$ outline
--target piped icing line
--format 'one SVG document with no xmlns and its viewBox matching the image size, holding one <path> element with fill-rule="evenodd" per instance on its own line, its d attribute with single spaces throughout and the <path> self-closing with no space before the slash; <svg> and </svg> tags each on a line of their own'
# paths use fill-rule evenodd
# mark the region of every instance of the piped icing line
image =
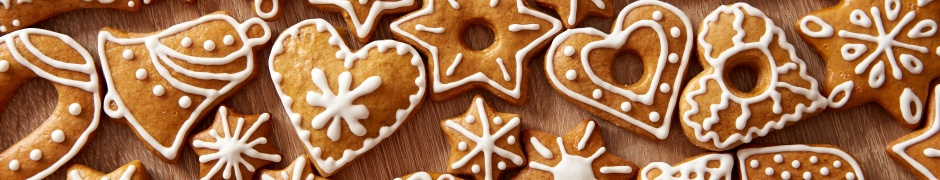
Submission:
<svg viewBox="0 0 940 180">
<path fill-rule="evenodd" d="M 589 69 L 589 52 L 594 49 L 603 48 L 618 48 L 623 45 L 633 30 L 643 27 L 649 27 L 655 29 L 662 48 L 654 77 L 649 87 L 658 87 L 661 82 L 661 75 L 670 51 L 668 46 L 663 27 L 654 21 L 643 20 L 630 25 L 626 30 L 623 25 L 624 20 L 630 12 L 639 7 L 646 6 L 657 6 L 668 10 L 680 18 L 685 26 L 684 32 L 686 45 L 682 51 L 679 69 L 685 69 L 692 50 L 693 40 L 691 21 L 681 10 L 667 3 L 651 0 L 641 0 L 627 5 L 619 14 L 611 34 L 606 34 L 593 28 L 586 28 L 570 29 L 563 32 L 555 38 L 546 53 L 545 70 L 549 72 L 554 69 L 554 55 L 559 49 L 561 44 L 569 38 L 577 34 L 584 34 L 603 37 L 604 40 L 589 43 L 581 51 L 581 61 L 590 80 L 611 93 L 623 96 L 634 102 L 638 102 L 647 105 L 651 105 L 656 92 L 655 88 L 650 88 L 643 94 L 624 89 L 603 81 Z M 545 73 L 557 90 L 574 99 L 608 113 L 648 132 L 658 139 L 664 139 L 668 136 L 671 120 L 680 91 L 672 91 L 668 107 L 662 119 L 665 119 L 660 127 L 651 126 L 643 121 L 625 114 L 623 108 L 613 108 L 582 95 L 564 86 L 560 86 L 561 81 L 554 73 Z M 674 87 L 680 87 L 683 78 L 676 78 L 672 83 Z M 564 53 L 573 55 L 575 49 L 567 46 Z M 676 77 L 682 77 L 685 73 L 681 70 Z"/>
<path fill-rule="evenodd" d="M 414 48 L 407 44 L 390 40 L 377 40 L 365 45 L 358 51 L 354 53 L 350 50 L 340 38 L 338 38 L 337 46 L 341 49 L 337 54 L 344 54 L 342 57 L 338 56 L 337 60 L 343 61 L 347 68 L 352 68 L 353 62 L 367 57 L 368 51 L 374 48 L 378 48 L 380 50 L 394 48 L 399 55 L 403 55 L 408 54 L 412 55 L 411 64 L 417 68 L 420 73 L 414 82 L 418 89 L 415 93 L 409 96 L 410 105 L 404 109 L 399 109 L 396 113 L 396 122 L 389 126 L 382 126 L 379 130 L 376 137 L 364 140 L 361 148 L 353 150 L 349 149 L 345 150 L 341 158 L 335 159 L 332 157 L 325 158 L 321 157 L 323 147 L 316 147 L 310 142 L 311 132 L 303 129 L 300 125 L 302 120 L 300 114 L 293 111 L 291 107 L 293 102 L 292 98 L 284 94 L 284 90 L 278 85 L 274 86 L 282 101 L 282 103 L 293 126 L 304 146 L 309 153 L 309 157 L 317 163 L 317 167 L 323 171 L 329 173 L 335 172 L 337 170 L 374 147 L 380 142 L 391 135 L 405 120 L 416 108 L 423 98 L 426 91 L 426 75 L 423 61 L 421 59 L 420 55 Z M 274 61 L 277 56 L 284 53 L 284 42 L 286 38 L 297 38 L 300 32 L 299 29 L 308 26 L 315 26 L 319 32 L 328 31 L 334 37 L 339 37 L 339 33 L 326 21 L 322 19 L 310 19 L 298 23 L 285 30 L 278 38 L 273 45 L 268 67 L 273 81 L 278 84 L 284 79 L 283 75 L 274 70 Z"/>
<path fill-rule="evenodd" d="M 88 51 L 72 38 L 66 35 L 42 29 L 28 28 L 12 32 L 0 37 L 7 47 L 10 54 L 17 63 L 27 68 L 41 78 L 57 83 L 83 90 L 89 92 L 93 95 L 94 103 L 92 112 L 99 112 L 101 106 L 98 75 L 95 67 L 93 58 Z M 33 45 L 29 38 L 32 34 L 52 37 L 58 39 L 80 55 L 85 62 L 81 64 L 70 63 L 61 61 L 47 56 L 41 51 Z M 75 156 L 89 140 L 90 135 L 98 128 L 100 120 L 100 114 L 94 113 L 87 128 L 78 136 L 74 138 L 74 142 L 67 152 L 58 159 L 43 170 L 28 178 L 30 180 L 36 180 L 43 179 L 54 172 Z M 36 57 L 41 62 L 54 68 L 67 70 L 87 74 L 90 81 L 83 81 L 59 77 L 40 68 L 25 58 L 16 46 L 17 38 L 30 54 Z M 11 170 L 20 168 L 18 164 L 14 169 L 13 167 L 14 162 L 19 162 L 16 160 L 12 160 L 9 166 Z M 53 140 L 56 141 L 56 136 L 52 136 Z M 53 135 L 57 134 L 54 130 Z M 6 65 L 8 69 L 9 64 Z"/>
<path fill-rule="evenodd" d="M 355 29 L 356 36 L 359 38 L 364 38 L 372 32 L 374 27 L 379 20 L 380 15 L 386 10 L 395 9 L 414 5 L 415 0 L 399 0 L 395 1 L 375 0 L 372 4 L 364 21 L 361 21 L 357 12 L 352 5 L 353 0 L 308 0 L 308 3 L 320 5 L 334 5 L 344 10 L 349 17 L 347 19 L 354 24 L 352 24 Z M 459 5 L 454 5 L 455 3 L 451 4 L 457 9 L 459 9 Z"/>
<path fill-rule="evenodd" d="M 654 162 L 649 164 L 641 170 L 638 179 L 645 180 L 651 179 L 648 176 L 651 170 L 658 169 L 662 171 L 661 175 L 652 179 L 659 179 L 664 178 L 661 176 L 667 176 L 674 179 L 673 176 L 678 173 L 679 175 L 678 179 L 691 179 L 690 175 L 695 174 L 697 179 L 703 179 L 704 174 L 709 173 L 712 180 L 716 180 L 720 179 L 731 180 L 733 164 L 735 162 L 731 154 L 708 154 L 696 158 L 687 162 L 682 163 L 676 166 L 672 166 L 663 162 Z M 712 161 L 717 161 L 721 164 L 716 168 L 712 168 L 708 167 L 708 163 Z"/>
<path fill-rule="evenodd" d="M 857 179 L 864 180 L 865 178 L 861 171 L 862 169 L 852 156 L 841 150 L 836 148 L 826 147 L 817 147 L 799 144 L 795 144 L 793 145 L 786 145 L 751 148 L 745 148 L 737 151 L 738 165 L 744 166 L 748 157 L 756 155 L 775 153 L 798 152 L 805 152 L 827 154 L 838 156 L 848 164 L 853 171 Z M 739 168 L 740 170 L 742 179 L 748 179 L 746 172 L 746 168 Z M 840 160 L 836 160 L 835 162 L 840 162 Z M 782 157 L 781 155 L 776 157 Z M 840 166 L 834 166 L 837 168 Z"/>
<path fill-rule="evenodd" d="M 544 158 L 547 159 L 551 159 L 553 158 L 553 154 L 550 149 L 549 149 L 536 138 L 534 137 L 530 138 L 529 144 L 530 142 L 534 148 L 538 153 L 540 155 Z"/>
<path fill-rule="evenodd" d="M 690 109 L 683 113 L 682 120 L 694 131 L 695 140 L 702 142 L 713 141 L 715 147 L 722 149 L 738 142 L 748 143 L 755 138 L 764 136 L 769 133 L 771 129 L 781 129 L 789 122 L 795 122 L 803 119 L 803 113 L 809 113 L 821 110 L 828 106 L 828 100 L 819 94 L 817 81 L 806 73 L 807 69 L 804 61 L 798 57 L 793 46 L 786 41 L 785 34 L 782 29 L 774 25 L 772 20 L 761 11 L 745 3 L 737 3 L 729 6 L 725 5 L 719 7 L 705 18 L 703 24 L 709 24 L 717 21 L 720 14 L 731 14 L 735 16 L 733 27 L 738 33 L 732 38 L 736 45 L 721 53 L 718 57 L 712 57 L 713 46 L 704 39 L 710 26 L 702 26 L 698 38 L 698 44 L 704 51 L 703 57 L 716 72 L 723 72 L 724 65 L 729 57 L 746 50 L 758 49 L 762 51 L 771 65 L 777 64 L 768 48 L 775 39 L 779 40 L 778 45 L 787 52 L 790 59 L 800 67 L 799 74 L 802 80 L 811 83 L 808 89 L 795 86 L 785 82 L 779 82 L 779 68 L 769 68 L 771 76 L 769 80 L 770 87 L 762 93 L 756 96 L 748 98 L 738 97 L 732 94 L 724 82 L 723 73 L 714 73 L 701 76 L 697 83 L 700 88 L 689 92 L 682 101 L 687 101 L 690 105 Z M 763 127 L 750 127 L 744 135 L 737 132 L 723 140 L 716 132 L 710 130 L 712 125 L 722 120 L 718 116 L 718 111 L 728 108 L 731 100 L 741 105 L 742 115 L 734 119 L 737 130 L 743 130 L 750 116 L 748 105 L 770 99 L 774 102 L 773 110 L 774 114 L 782 114 L 781 97 L 775 88 L 784 88 L 791 91 L 795 94 L 802 95 L 812 101 L 812 105 L 797 104 L 793 114 L 783 114 L 780 119 L 767 122 Z M 706 83 L 711 80 L 719 81 L 718 86 L 720 88 L 722 101 L 718 104 L 709 105 L 711 116 L 705 119 L 702 124 L 690 120 L 692 115 L 698 114 L 700 110 L 697 103 L 693 98 L 707 92 Z M 746 43 L 742 40 L 746 33 L 742 24 L 745 13 L 752 17 L 762 18 L 765 22 L 766 29 L 759 41 Z"/>
<path fill-rule="evenodd" d="M 575 155 L 569 154 L 564 146 L 564 143 L 561 137 L 557 137 L 556 140 L 562 159 L 554 166 L 550 166 L 534 161 L 529 161 L 529 167 L 538 170 L 549 172 L 554 176 L 554 179 L 596 179 L 592 168 L 593 161 L 600 157 L 606 150 L 605 146 L 598 149 L 588 157 L 583 157 Z M 585 136 L 589 136 L 589 134 L 585 134 Z"/>
<path fill-rule="evenodd" d="M 254 70 L 254 56 L 253 47 L 265 43 L 271 35 L 269 26 L 260 18 L 251 18 L 240 24 L 230 16 L 222 14 L 210 14 L 195 20 L 182 23 L 172 26 L 156 34 L 138 38 L 117 38 L 107 31 L 100 31 L 98 37 L 98 53 L 101 61 L 103 74 L 107 84 L 108 92 L 105 96 L 105 102 L 114 103 L 118 109 L 104 108 L 105 113 L 112 118 L 125 118 L 128 124 L 135 129 L 143 140 L 167 159 L 175 159 L 186 137 L 186 133 L 194 124 L 199 115 L 216 99 L 234 89 L 239 84 L 249 78 Z M 113 85 L 115 80 L 112 75 L 105 48 L 105 43 L 114 43 L 122 45 L 144 44 L 149 52 L 151 60 L 158 74 L 176 89 L 188 93 L 204 96 L 205 100 L 196 106 L 189 118 L 183 123 L 170 146 L 160 144 L 147 130 L 142 127 L 134 115 L 127 107 Z M 244 40 L 243 45 L 240 49 L 223 57 L 216 57 L 210 58 L 189 56 L 176 51 L 162 43 L 160 39 L 178 34 L 193 27 L 211 21 L 220 21 L 228 23 L 236 29 L 239 39 Z M 244 56 L 247 66 L 244 70 L 233 73 L 219 73 L 197 72 L 186 69 L 177 64 L 172 60 L 181 60 L 191 64 L 204 65 L 221 65 L 230 63 Z M 185 76 L 205 80 L 218 80 L 229 81 L 225 86 L 217 90 L 203 88 L 184 83 L 171 75 L 170 69 Z M 255 25 L 261 26 L 264 32 L 263 37 L 251 38 L 247 35 L 250 28 Z"/>
<path fill-rule="evenodd" d="M 504 137 L 510 140 L 514 136 L 506 134 L 515 129 L 521 124 L 519 117 L 515 117 L 511 119 L 503 126 L 498 129 L 495 133 L 491 130 L 489 118 L 482 98 L 476 97 L 473 104 L 476 106 L 477 116 L 469 115 L 466 117 L 478 117 L 482 127 L 480 136 L 466 128 L 459 125 L 452 120 L 445 121 L 444 126 L 449 129 L 454 131 L 473 141 L 476 145 L 465 155 L 457 161 L 450 164 L 450 169 L 458 169 L 464 167 L 474 158 L 481 154 L 484 158 L 484 179 L 489 180 L 494 179 L 493 164 L 493 156 L 494 154 L 502 158 L 509 160 L 516 165 L 522 165 L 525 158 L 523 156 L 497 146 L 495 142 Z M 475 163 L 473 167 L 479 167 Z M 474 121 L 468 121 L 469 124 Z"/>
<path fill-rule="evenodd" d="M 279 1 L 281 0 L 254 0 L 254 10 L 257 16 L 264 19 L 269 19 L 274 17 L 278 14 L 279 10 Z M 272 5 L 272 7 L 271 11 L 265 12 L 265 11 L 261 9 L 264 1 L 271 1 Z"/>
<path fill-rule="evenodd" d="M 935 86 L 933 92 L 934 96 L 932 96 L 934 105 L 933 112 L 935 114 L 930 121 L 929 125 L 923 133 L 923 134 L 917 136 L 889 147 L 889 150 L 898 156 L 911 166 L 915 170 L 924 176 L 929 179 L 936 179 L 940 178 L 940 174 L 933 174 L 930 169 L 925 166 L 920 162 L 911 157 L 911 155 L 907 153 L 907 149 L 916 144 L 921 143 L 930 138 L 936 136 L 940 130 L 940 96 L 935 96 L 940 94 L 940 86 Z M 937 158 L 936 148 L 931 151 L 933 152 L 927 152 L 932 148 L 928 148 L 922 152 L 926 157 Z"/>
</svg>

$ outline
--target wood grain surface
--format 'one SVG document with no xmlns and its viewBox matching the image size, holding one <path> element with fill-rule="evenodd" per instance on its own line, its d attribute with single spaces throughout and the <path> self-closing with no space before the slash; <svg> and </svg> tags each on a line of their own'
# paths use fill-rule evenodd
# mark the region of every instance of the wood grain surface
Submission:
<svg viewBox="0 0 940 180">
<path fill-rule="evenodd" d="M 825 143 L 843 147 L 858 158 L 868 179 L 914 179 L 911 175 L 890 159 L 884 150 L 887 143 L 913 130 L 901 127 L 878 106 L 870 104 L 849 110 L 825 113 L 754 141 L 753 143 Z M 445 171 L 448 149 L 438 121 L 464 113 L 473 94 L 484 93 L 478 90 L 447 101 L 433 102 L 428 99 L 421 109 L 395 133 L 375 148 L 332 177 L 336 179 L 389 179 L 418 171 Z M 66 13 L 33 26 L 70 35 L 91 52 L 97 61 L 96 39 L 98 31 L 105 26 L 135 32 L 149 32 L 158 30 L 220 10 L 226 10 L 241 21 L 254 16 L 249 0 L 201 0 L 190 5 L 179 0 L 160 0 L 144 7 L 141 12 L 128 12 L 112 10 L 84 10 Z M 76 163 L 85 164 L 106 173 L 128 162 L 139 159 L 144 163 L 154 179 L 196 179 L 199 164 L 196 155 L 189 146 L 183 146 L 180 161 L 175 164 L 164 163 L 144 147 L 127 126 L 103 119 L 95 137 L 73 160 L 48 179 L 65 179 L 65 168 Z M 583 119 L 598 119 L 573 105 L 554 92 L 544 75 L 543 64 L 544 50 L 540 50 L 531 62 L 530 99 L 522 106 L 509 105 L 488 94 L 484 96 L 498 111 L 521 114 L 523 127 L 561 135 Z M 281 106 L 266 68 L 271 42 L 259 55 L 259 75 L 241 91 L 222 103 L 235 111 L 248 114 L 268 112 L 272 114 L 273 138 L 268 139 L 283 152 L 283 161 L 265 168 L 283 168 L 304 151 Z M 685 158 L 706 152 L 692 145 L 682 133 L 678 120 L 674 119 L 669 138 L 661 142 L 651 141 L 621 129 L 603 120 L 598 120 L 609 151 L 641 166 L 657 161 L 676 163 Z M 37 127 L 47 117 L 54 105 L 56 94 L 51 84 L 43 80 L 31 80 L 21 87 L 0 116 L 0 149 L 8 147 Z M 825 64 L 798 36 L 793 24 L 808 12 L 837 4 L 837 0 L 794 1 L 790 0 L 754 0 L 751 4 L 767 13 L 787 33 L 787 39 L 795 45 L 799 56 L 807 62 L 810 74 L 818 79 L 824 79 Z M 314 9 L 302 0 L 290 0 L 282 3 L 282 17 L 270 23 L 275 36 L 288 27 L 305 19 L 322 18 L 331 22 L 339 29 L 346 29 L 341 14 Z M 696 31 L 703 17 L 720 5 L 734 3 L 729 0 L 717 1 L 707 0 L 668 0 L 689 15 Z M 388 25 L 401 15 L 388 15 L 380 21 L 374 39 L 391 39 Z M 580 27 L 593 27 L 608 32 L 615 18 L 587 18 Z M 626 79 L 638 79 L 635 65 L 620 63 L 617 67 Z M 347 33 L 345 41 L 353 50 L 362 46 Z M 690 72 L 686 79 L 702 70 L 693 58 Z M 630 2 L 623 0 L 613 0 L 617 13 Z M 206 128 L 211 123 L 211 119 L 201 122 L 190 134 Z M 738 81 L 753 80 L 752 74 L 735 75 Z M 537 8 L 556 17 L 555 12 L 542 8 Z M 476 41 L 480 38 L 469 38 Z"/>
</svg>

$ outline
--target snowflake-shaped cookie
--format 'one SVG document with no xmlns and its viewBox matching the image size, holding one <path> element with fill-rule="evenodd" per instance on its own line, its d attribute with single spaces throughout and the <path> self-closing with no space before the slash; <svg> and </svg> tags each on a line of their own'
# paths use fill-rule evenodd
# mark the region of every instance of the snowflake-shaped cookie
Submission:
<svg viewBox="0 0 940 180">
<path fill-rule="evenodd" d="M 503 171 L 512 168 L 522 166 L 525 159 L 518 140 L 520 120 L 518 115 L 496 112 L 485 103 L 481 96 L 477 95 L 473 99 L 470 109 L 463 115 L 440 122 L 444 133 L 451 145 L 450 157 L 448 167 L 448 173 L 471 173 L 477 179 L 483 179 L 487 180 L 498 179 Z"/>
<path fill-rule="evenodd" d="M 199 156 L 201 180 L 212 179 L 233 179 L 232 175 L 234 174 L 234 179 L 251 179 L 257 168 L 273 163 L 280 162 L 281 158 L 276 148 L 267 141 L 266 135 L 270 127 L 268 123 L 270 115 L 266 113 L 246 116 L 236 113 L 229 114 L 226 106 L 221 106 L 215 121 L 209 129 L 193 135 L 192 146 Z M 245 128 L 246 123 L 251 125 Z M 221 129 L 222 134 L 218 134 Z"/>
<path fill-rule="evenodd" d="M 936 179 L 940 178 L 940 149 L 940 120 L 940 95 L 940 86 L 934 87 L 929 117 L 926 127 L 904 136 L 888 145 L 887 150 L 888 154 L 897 162 L 905 167 L 920 179 Z"/>
<path fill-rule="evenodd" d="M 940 17 L 940 3 L 932 3 L 926 0 L 858 0 L 854 1 L 844 1 L 839 5 L 812 13 L 803 18 L 797 25 L 804 40 L 818 51 L 827 64 L 828 79 L 824 85 L 824 93 L 829 94 L 830 108 L 851 108 L 869 102 L 877 102 L 906 127 L 913 128 L 919 124 L 924 110 L 922 103 L 926 100 L 930 81 L 940 76 L 940 71 L 936 71 L 940 66 L 940 43 L 937 39 L 937 21 Z"/>
<path fill-rule="evenodd" d="M 526 142 L 525 148 L 529 162 L 528 167 L 523 170 L 515 177 L 525 179 L 545 179 L 552 178 L 556 180 L 573 179 L 628 179 L 634 176 L 637 168 L 635 164 L 609 153 L 604 153 L 608 150 L 604 147 L 604 142 L 598 127 L 594 121 L 585 120 L 567 134 L 561 137 L 533 130 L 527 130 L 524 134 L 522 140 Z"/>
<path fill-rule="evenodd" d="M 535 0 L 536 3 L 541 6 L 547 7 L 556 11 L 561 18 L 561 20 L 566 28 L 575 28 L 586 16 L 596 16 L 608 18 L 612 16 L 614 12 L 613 3 L 609 0 Z"/>
</svg>

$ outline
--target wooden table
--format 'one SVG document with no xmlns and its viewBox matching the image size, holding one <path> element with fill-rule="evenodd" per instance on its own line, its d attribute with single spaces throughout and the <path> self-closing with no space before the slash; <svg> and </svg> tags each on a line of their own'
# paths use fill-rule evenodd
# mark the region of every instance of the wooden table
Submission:
<svg viewBox="0 0 940 180">
<path fill-rule="evenodd" d="M 911 175 L 890 159 L 884 150 L 887 143 L 913 130 L 901 127 L 879 107 L 871 104 L 845 111 L 827 112 L 757 140 L 752 143 L 826 143 L 843 147 L 856 156 L 869 179 L 914 179 Z M 448 101 L 434 102 L 428 99 L 421 109 L 395 133 L 371 151 L 331 178 L 340 179 L 388 179 L 418 171 L 444 171 L 449 150 L 439 126 L 439 120 L 459 115 L 466 111 L 473 94 L 486 94 L 482 91 L 474 91 Z M 254 16 L 249 0 L 201 0 L 193 5 L 177 0 L 160 0 L 146 6 L 139 12 L 127 12 L 112 10 L 85 10 L 67 13 L 33 26 L 70 35 L 97 57 L 96 40 L 98 30 L 104 27 L 113 27 L 128 31 L 149 32 L 158 30 L 220 10 L 226 10 L 240 20 Z M 108 172 L 132 160 L 139 159 L 145 164 L 154 179 L 194 179 L 199 174 L 197 156 L 189 146 L 183 147 L 179 163 L 166 164 L 144 147 L 127 126 L 103 119 L 96 136 L 73 160 L 54 174 L 49 179 L 65 179 L 65 168 L 75 163 L 85 164 L 101 171 Z M 531 62 L 530 98 L 524 106 L 514 106 L 501 101 L 490 95 L 483 96 L 499 111 L 520 114 L 523 118 L 522 127 L 561 135 L 583 119 L 599 119 L 576 107 L 554 92 L 544 75 L 542 58 L 545 51 L 539 51 Z M 242 90 L 221 104 L 241 113 L 272 113 L 273 138 L 268 139 L 281 150 L 284 160 L 266 168 L 282 168 L 304 151 L 281 106 L 266 68 L 257 68 L 259 75 Z M 706 152 L 692 145 L 682 133 L 677 119 L 673 119 L 674 123 L 668 138 L 661 142 L 651 141 L 621 129 L 603 120 L 598 121 L 609 151 L 641 166 L 657 161 L 676 163 L 687 157 Z M 0 148 L 8 147 L 37 127 L 47 117 L 54 105 L 56 94 L 50 83 L 43 80 L 32 80 L 21 87 L 6 109 L 2 110 L 0 125 Z M 806 61 L 811 75 L 821 80 L 824 76 L 825 64 L 798 36 L 793 24 L 808 12 L 837 4 L 838 0 L 801 1 L 781 0 L 755 0 L 751 4 L 767 13 L 786 32 L 788 41 L 794 43 L 800 57 Z M 342 14 L 312 9 L 304 0 L 288 0 L 281 5 L 283 17 L 270 23 L 275 35 L 297 22 L 312 18 L 322 18 L 331 22 L 339 29 L 345 28 Z M 696 33 L 703 17 L 720 5 L 734 3 L 730 0 L 700 2 L 681 0 L 669 0 L 690 16 Z M 391 15 L 381 19 L 374 39 L 391 39 L 388 25 L 400 15 Z M 593 27 L 608 32 L 614 19 L 589 18 L 580 26 Z M 266 67 L 272 40 L 260 54 L 259 67 Z M 191 133 L 206 129 L 214 115 L 210 114 Z M 356 49 L 362 46 L 348 33 L 344 39 L 351 48 Z M 689 75 L 687 79 L 701 71 L 701 67 L 693 58 Z M 614 0 L 617 13 L 629 3 L 623 0 Z M 631 69 L 621 62 L 617 68 L 622 70 Z M 749 75 L 739 75 L 739 79 L 754 79 Z M 638 79 L 638 74 L 629 74 L 627 78 Z"/>
</svg>

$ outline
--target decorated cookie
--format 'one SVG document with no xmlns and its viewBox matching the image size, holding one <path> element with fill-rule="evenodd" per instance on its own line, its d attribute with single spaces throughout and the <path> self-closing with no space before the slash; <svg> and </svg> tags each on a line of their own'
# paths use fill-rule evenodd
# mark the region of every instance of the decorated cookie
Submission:
<svg viewBox="0 0 940 180">
<path fill-rule="evenodd" d="M 307 152 L 308 157 L 313 160 L 320 175 L 328 177 L 344 167 L 374 147 L 398 129 L 415 111 L 421 103 L 426 93 L 426 78 L 424 64 L 418 52 L 407 44 L 390 40 L 373 41 L 354 52 L 347 47 L 338 32 L 327 21 L 320 19 L 311 19 L 299 23 L 285 30 L 275 42 L 269 62 L 269 67 L 273 82 L 288 116 Z"/>
<path fill-rule="evenodd" d="M 117 121 L 126 122 L 144 144 L 166 162 L 174 162 L 189 130 L 214 106 L 241 88 L 255 73 L 255 56 L 254 51 L 270 39 L 270 29 L 263 20 L 255 18 L 239 23 L 223 11 L 201 17 L 195 20 L 176 25 L 162 31 L 150 33 L 131 33 L 105 27 L 98 35 L 98 51 L 108 92 L 105 96 L 104 109 L 106 114 Z"/>
<path fill-rule="evenodd" d="M 313 7 L 329 11 L 340 12 L 344 15 L 348 29 L 354 34 L 358 41 L 362 43 L 366 43 L 370 41 L 377 26 L 383 15 L 388 14 L 394 14 L 411 12 L 417 9 L 419 4 L 414 0 L 307 0 Z"/>
<path fill-rule="evenodd" d="M 545 68 L 547 77 L 557 92 L 580 107 L 614 124 L 651 139 L 665 139 L 668 135 L 680 89 L 693 44 L 692 27 L 687 16 L 677 8 L 664 2 L 649 0 L 642 0 L 626 6 L 615 22 L 610 35 L 593 28 L 582 28 L 565 31 L 555 38 L 546 54 Z M 635 84 L 621 84 L 614 79 L 612 66 L 618 54 L 637 54 L 643 61 L 642 65 L 644 74 Z M 659 43 L 653 47 L 650 43 Z"/>
<path fill-rule="evenodd" d="M 741 179 L 800 179 L 804 180 L 817 179 L 844 179 L 853 180 L 857 179 L 861 180 L 865 179 L 860 167 L 853 157 L 840 148 L 830 145 L 821 144 L 817 145 L 784 145 L 748 148 L 737 150 L 738 166 L 740 170 Z"/>
<path fill-rule="evenodd" d="M 260 176 L 262 180 L 325 180 L 327 179 L 315 175 L 314 171 L 307 158 L 303 156 L 301 156 L 294 160 L 291 164 L 285 168 L 280 170 L 269 170 L 267 169 L 261 170 L 261 174 Z"/>
<path fill-rule="evenodd" d="M 192 147 L 199 156 L 200 168 L 200 176 L 202 180 L 213 179 L 251 179 L 256 169 L 263 166 L 281 161 L 281 157 L 274 145 L 268 143 L 267 137 L 270 126 L 268 122 L 270 115 L 266 113 L 255 115 L 243 115 L 235 112 L 229 113 L 225 106 L 221 106 L 213 124 L 207 129 L 192 136 Z"/>
<path fill-rule="evenodd" d="M 423 172 L 414 172 L 416 173 L 409 174 L 402 177 L 396 178 L 393 180 L 462 180 L 461 178 L 448 174 L 435 173 Z"/>
<path fill-rule="evenodd" d="M 927 100 L 930 82 L 940 76 L 940 71 L 936 71 L 940 66 L 940 45 L 937 22 L 940 18 L 940 3 L 929 0 L 855 0 L 843 1 L 836 6 L 811 13 L 798 22 L 797 26 L 803 40 L 812 46 L 826 62 L 827 78 L 823 86 L 823 93 L 828 95 L 831 108 L 846 109 L 870 102 L 877 102 L 903 126 L 910 128 L 918 127 L 924 111 L 923 103 Z"/>
<path fill-rule="evenodd" d="M 613 15 L 614 11 L 613 3 L 609 0 L 534 0 L 540 6 L 544 6 L 556 11 L 559 15 L 564 26 L 569 29 L 574 28 L 587 16 L 597 16 L 607 18 L 611 17 Z"/>
<path fill-rule="evenodd" d="M 629 179 L 635 176 L 636 165 L 617 156 L 606 152 L 600 130 L 594 121 L 585 120 L 567 134 L 561 137 L 533 130 L 526 130 L 521 140 L 525 142 L 525 149 L 529 165 L 521 171 L 516 177 L 522 179 L 553 179 L 557 180 L 580 179 Z"/>
<path fill-rule="evenodd" d="M 30 26 L 46 19 L 71 11 L 83 9 L 90 9 L 101 8 L 114 9 L 128 11 L 138 11 L 141 7 L 141 0 L 46 0 L 2 0 L 0 3 L 3 7 L 0 10 L 0 33 L 7 33 Z"/>
<path fill-rule="evenodd" d="M 84 165 L 78 164 L 72 165 L 68 170 L 67 180 L 103 180 L 107 179 L 122 180 L 149 180 L 150 178 L 148 173 L 145 167 L 139 160 L 135 160 L 119 168 L 108 174 L 105 174 Z"/>
<path fill-rule="evenodd" d="M 818 114 L 827 107 L 826 98 L 819 94 L 817 81 L 807 74 L 806 64 L 797 55 L 793 46 L 786 41 L 785 33 L 778 27 L 761 11 L 745 3 L 739 3 L 720 7 L 707 16 L 701 24 L 698 39 L 698 52 L 704 71 L 692 79 L 683 92 L 680 105 L 680 118 L 686 135 L 692 143 L 701 148 L 716 151 L 727 150 L 795 123 Z M 734 68 L 747 68 L 756 72 L 757 79 L 755 88 L 747 92 L 731 84 L 730 73 Z"/>
<path fill-rule="evenodd" d="M 487 180 L 498 179 L 504 171 L 518 167 L 524 166 L 525 158 L 518 137 L 520 129 L 520 118 L 517 114 L 499 113 L 492 109 L 483 99 L 480 95 L 476 95 L 467 112 L 463 115 L 442 121 L 441 125 L 445 136 L 450 145 L 450 155 L 448 166 L 448 172 L 458 174 L 470 174 L 477 179 L 483 179 Z"/>
<path fill-rule="evenodd" d="M 513 104 L 522 104 L 526 101 L 529 69 L 527 65 L 532 55 L 547 44 L 553 36 L 561 30 L 561 24 L 557 19 L 527 7 L 524 0 L 505 1 L 493 0 L 458 1 L 454 0 L 426 0 L 423 8 L 391 23 L 391 29 L 395 38 L 416 46 L 428 57 L 433 91 L 431 98 L 438 101 L 446 100 L 475 88 L 482 88 Z M 475 26 L 483 26 L 490 29 L 494 35 L 494 40 L 490 46 L 481 50 L 473 50 L 462 39 L 467 29 Z"/>
<path fill-rule="evenodd" d="M 734 165 L 733 155 L 720 153 L 714 153 L 712 154 L 705 154 L 690 158 L 678 164 L 673 166 L 663 162 L 654 162 L 649 164 L 640 171 L 637 179 L 642 180 L 657 179 L 697 179 L 718 180 L 722 179 L 731 180 L 732 172 Z"/>
<path fill-rule="evenodd" d="M 58 95 L 55 108 L 42 125 L 14 144 L 7 146 L 0 154 L 0 179 L 42 179 L 50 175 L 76 155 L 85 145 L 100 123 L 100 105 L 99 82 L 94 60 L 85 48 L 81 46 L 69 36 L 41 29 L 24 29 L 0 36 L 0 110 L 4 109 L 21 85 L 28 80 L 36 78 L 44 79 L 53 85 Z M 5 119 L 10 122 L 18 119 Z"/>
<path fill-rule="evenodd" d="M 935 86 L 930 104 L 928 120 L 925 128 L 915 131 L 896 140 L 887 146 L 887 153 L 898 163 L 910 171 L 917 177 L 924 180 L 940 178 L 940 149 L 940 124 L 940 95 L 940 86 Z"/>
<path fill-rule="evenodd" d="M 279 0 L 250 0 L 253 1 L 252 6 L 256 15 L 261 18 L 267 21 L 271 21 L 275 20 L 280 17 L 279 8 L 280 5 Z M 192 3 L 198 0 L 182 0 L 183 1 Z M 145 4 L 149 4 L 151 0 L 143 0 Z"/>
</svg>

